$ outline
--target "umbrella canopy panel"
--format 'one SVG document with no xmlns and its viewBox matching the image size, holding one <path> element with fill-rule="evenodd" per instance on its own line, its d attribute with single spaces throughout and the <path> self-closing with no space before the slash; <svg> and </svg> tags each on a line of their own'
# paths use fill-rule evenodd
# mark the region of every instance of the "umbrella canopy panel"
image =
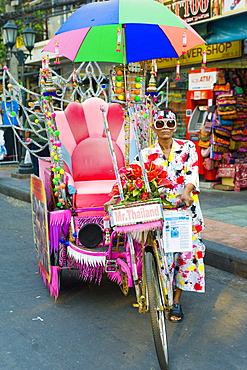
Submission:
<svg viewBox="0 0 247 370">
<path fill-rule="evenodd" d="M 68 19 L 57 32 L 44 49 L 43 51 L 56 52 L 55 45 L 59 44 L 59 54 L 66 57 L 75 62 L 93 61 L 97 62 L 128 63 L 168 57 L 175 58 L 180 56 L 183 51 L 183 43 L 184 33 L 186 33 L 186 41 L 188 49 L 196 46 L 205 43 L 203 39 L 188 24 L 171 12 L 168 8 L 154 0 L 110 0 L 110 1 L 91 3 L 83 6 L 74 13 Z M 117 46 L 118 34 L 120 29 L 121 39 L 120 45 Z"/>
<path fill-rule="evenodd" d="M 80 48 L 74 60 L 75 62 L 88 61 L 104 61 L 109 62 L 113 61 L 117 63 L 128 63 L 164 57 L 177 57 L 177 53 L 169 40 L 160 27 L 155 25 L 138 24 L 129 24 L 124 28 L 125 36 L 125 41 L 120 52 L 116 52 L 116 35 L 117 29 L 116 25 L 108 26 L 102 26 L 91 28 Z M 95 45 L 95 40 L 97 36 L 97 48 Z M 176 32 L 175 27 L 173 32 Z"/>
<path fill-rule="evenodd" d="M 181 22 L 179 18 L 163 5 L 153 0 L 111 0 L 109 1 L 92 3 L 84 5 L 71 15 L 68 19 L 60 28 L 56 34 L 66 32 L 75 29 L 105 25 L 116 24 L 136 23 L 147 24 L 157 24 L 173 26 L 181 26 Z"/>
</svg>

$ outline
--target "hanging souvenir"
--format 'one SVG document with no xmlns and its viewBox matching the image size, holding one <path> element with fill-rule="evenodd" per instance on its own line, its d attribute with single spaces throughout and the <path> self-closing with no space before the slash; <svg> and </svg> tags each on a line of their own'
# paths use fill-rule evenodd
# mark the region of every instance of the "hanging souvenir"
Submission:
<svg viewBox="0 0 247 370">
<path fill-rule="evenodd" d="M 176 66 L 176 75 L 175 80 L 178 80 L 176 81 L 180 80 L 180 62 L 178 59 Z"/>
</svg>

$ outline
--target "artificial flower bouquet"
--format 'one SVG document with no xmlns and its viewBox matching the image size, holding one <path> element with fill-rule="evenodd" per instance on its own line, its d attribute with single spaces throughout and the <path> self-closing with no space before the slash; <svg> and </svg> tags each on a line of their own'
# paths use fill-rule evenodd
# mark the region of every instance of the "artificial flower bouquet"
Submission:
<svg viewBox="0 0 247 370">
<path fill-rule="evenodd" d="M 128 165 L 127 167 L 122 167 L 119 171 L 124 197 L 124 202 L 133 202 L 144 201 L 147 199 L 151 198 L 155 199 L 160 198 L 161 202 L 167 204 L 171 204 L 166 199 L 166 189 L 168 188 L 172 189 L 173 185 L 171 181 L 167 178 L 167 173 L 162 166 L 156 165 L 154 162 L 158 155 L 159 154 L 150 154 L 148 157 L 148 162 L 144 163 L 147 176 L 150 186 L 151 194 L 147 192 L 140 165 L 136 163 Z M 118 185 L 115 185 L 112 190 L 110 195 L 113 196 L 119 195 Z"/>
</svg>

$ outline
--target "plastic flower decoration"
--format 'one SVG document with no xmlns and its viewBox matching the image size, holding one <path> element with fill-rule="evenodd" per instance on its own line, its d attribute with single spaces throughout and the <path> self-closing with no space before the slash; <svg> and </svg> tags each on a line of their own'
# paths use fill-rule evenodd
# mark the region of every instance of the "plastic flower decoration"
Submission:
<svg viewBox="0 0 247 370">
<path fill-rule="evenodd" d="M 143 201 L 149 198 L 159 198 L 163 201 L 161 202 L 171 204 L 166 199 L 166 188 L 172 189 L 173 185 L 171 181 L 167 178 L 167 173 L 162 166 L 157 165 L 154 163 L 155 159 L 160 155 L 156 154 L 152 154 L 148 156 L 148 162 L 144 163 L 147 176 L 150 185 L 151 195 L 147 192 L 144 181 L 141 168 L 139 164 L 131 164 L 126 167 L 122 167 L 119 171 L 121 182 L 123 189 L 124 197 L 124 201 L 128 202 L 139 201 Z M 115 185 L 112 190 L 110 196 L 119 195 L 119 190 L 117 185 Z"/>
</svg>

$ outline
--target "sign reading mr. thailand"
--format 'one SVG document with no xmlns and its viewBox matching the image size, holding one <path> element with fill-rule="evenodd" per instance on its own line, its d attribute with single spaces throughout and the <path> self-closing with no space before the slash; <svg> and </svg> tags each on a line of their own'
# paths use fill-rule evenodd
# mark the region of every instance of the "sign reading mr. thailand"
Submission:
<svg viewBox="0 0 247 370">
<path fill-rule="evenodd" d="M 149 203 L 141 203 L 140 205 L 122 206 L 117 206 L 111 207 L 110 211 L 111 225 L 114 226 L 121 226 L 142 223 L 146 223 L 154 221 L 163 219 L 163 214 L 162 205 L 158 202 L 151 202 Z"/>
</svg>

